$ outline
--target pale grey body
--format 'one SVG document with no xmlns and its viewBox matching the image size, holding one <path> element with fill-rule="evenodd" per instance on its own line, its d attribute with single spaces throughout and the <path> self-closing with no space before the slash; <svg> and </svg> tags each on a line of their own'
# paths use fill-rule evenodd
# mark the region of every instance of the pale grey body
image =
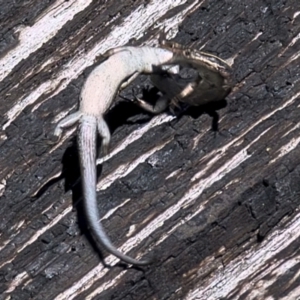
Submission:
<svg viewBox="0 0 300 300">
<path fill-rule="evenodd" d="M 110 131 L 102 115 L 110 108 L 118 90 L 124 88 L 140 74 L 152 74 L 152 82 L 166 95 L 160 99 L 154 107 L 139 98 L 137 103 L 145 109 L 154 113 L 158 113 L 166 109 L 170 102 L 176 106 L 179 100 L 194 105 L 199 105 L 209 101 L 215 101 L 222 97 L 222 93 L 227 90 L 226 71 L 223 77 L 223 67 L 220 63 L 221 59 L 208 55 L 210 59 L 206 60 L 204 54 L 198 51 L 201 55 L 190 55 L 185 48 L 177 44 L 172 44 L 172 47 L 164 45 L 165 49 L 148 47 L 123 47 L 112 49 L 105 54 L 109 58 L 94 69 L 87 78 L 83 86 L 80 98 L 80 107 L 78 112 L 74 113 L 60 121 L 55 130 L 54 135 L 61 138 L 62 130 L 79 122 L 78 143 L 82 181 L 84 206 L 89 224 L 97 240 L 107 251 L 128 263 L 138 265 L 146 265 L 150 261 L 139 261 L 124 254 L 116 249 L 105 232 L 100 222 L 100 216 L 97 209 L 96 192 L 96 144 L 97 130 L 102 138 L 102 146 L 104 154 L 107 153 L 110 140 Z M 165 77 L 161 75 L 161 65 L 178 64 L 199 70 L 199 77 L 194 81 L 187 83 L 180 82 L 179 78 L 169 72 L 169 76 Z M 208 91 L 213 87 L 213 93 Z M 203 97 L 207 93 L 209 97 Z"/>
<path fill-rule="evenodd" d="M 103 115 L 111 105 L 119 88 L 123 88 L 141 73 L 148 74 L 155 72 L 157 67 L 171 62 L 173 58 L 173 53 L 166 49 L 147 47 L 120 47 L 107 52 L 108 59 L 94 69 L 87 78 L 83 86 L 80 98 L 80 106 L 79 111 L 65 118 L 59 122 L 55 130 L 54 135 L 60 138 L 63 129 L 73 125 L 79 121 L 78 143 L 82 181 L 84 205 L 89 225 L 98 241 L 107 251 L 128 263 L 138 265 L 144 265 L 149 263 L 149 261 L 140 261 L 132 258 L 122 253 L 114 247 L 101 224 L 97 207 L 96 194 L 96 142 L 97 130 L 102 138 L 102 146 L 105 154 L 107 153 L 110 140 L 110 134 L 109 129 L 103 117 Z"/>
</svg>

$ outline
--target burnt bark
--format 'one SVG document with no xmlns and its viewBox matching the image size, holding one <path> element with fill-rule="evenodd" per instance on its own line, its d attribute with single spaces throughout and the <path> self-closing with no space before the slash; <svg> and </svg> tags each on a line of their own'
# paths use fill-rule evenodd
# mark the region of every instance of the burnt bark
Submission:
<svg viewBox="0 0 300 300">
<path fill-rule="evenodd" d="M 299 101 L 300 5 L 298 0 L 208 1 L 85 1 L 28 1 L 19 2 L 0 1 L 0 109 L 1 121 L 0 150 L 0 289 L 3 299 L 125 299 L 268 299 L 296 299 L 300 296 L 298 259 L 300 242 L 298 226 L 300 198 Z M 176 42 L 212 53 L 226 59 L 231 59 L 236 83 L 232 92 L 226 99 L 212 105 L 188 109 L 175 118 L 168 113 L 153 117 L 119 98 L 105 117 L 112 132 L 111 151 L 116 154 L 98 167 L 98 208 L 102 216 L 112 213 L 102 221 L 115 245 L 127 247 L 129 256 L 142 258 L 155 257 L 153 265 L 141 268 L 129 268 L 121 263 L 107 269 L 101 264 L 102 259 L 116 263 L 107 253 L 100 251 L 89 232 L 82 207 L 79 166 L 75 130 L 66 132 L 64 141 L 55 147 L 47 142 L 58 120 L 77 109 L 80 91 L 84 79 L 97 63 L 97 57 L 106 47 L 129 43 L 140 44 L 158 36 L 164 23 L 172 25 Z M 130 98 L 132 88 L 145 92 L 150 99 L 154 96 L 147 91 L 150 80 L 143 75 L 121 94 Z M 52 34 L 40 27 L 34 31 L 37 24 L 53 25 L 71 7 L 78 12 L 61 24 Z M 157 2 L 160 8 L 150 12 L 149 7 Z M 48 22 L 45 18 L 62 6 Z M 31 35 L 20 34 L 25 30 L 32 30 Z M 168 8 L 162 8 L 168 2 L 172 3 Z"/>
</svg>

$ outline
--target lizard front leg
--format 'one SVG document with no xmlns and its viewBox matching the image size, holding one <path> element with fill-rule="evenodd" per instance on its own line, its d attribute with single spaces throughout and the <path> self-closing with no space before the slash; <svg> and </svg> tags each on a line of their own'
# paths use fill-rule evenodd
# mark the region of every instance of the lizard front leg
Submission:
<svg viewBox="0 0 300 300">
<path fill-rule="evenodd" d="M 153 83 L 164 95 L 158 99 L 154 105 L 152 105 L 144 100 L 136 97 L 134 101 L 140 107 L 149 112 L 154 114 L 158 114 L 166 110 L 170 103 L 170 110 L 172 114 L 175 114 L 175 108 L 180 108 L 179 102 L 184 102 L 184 98 L 192 94 L 200 83 L 202 79 L 198 74 L 196 78 L 192 81 L 186 84 L 186 79 L 181 82 L 181 77 L 178 75 L 168 74 L 167 76 L 158 74 L 151 75 L 151 80 Z"/>
<path fill-rule="evenodd" d="M 119 95 L 119 97 L 126 101 L 131 102 L 132 102 L 146 111 L 147 111 L 154 114 L 158 114 L 163 112 L 168 107 L 169 103 L 169 99 L 166 97 L 162 96 L 156 101 L 154 105 L 153 105 L 146 101 L 138 97 L 134 96 L 134 98 L 133 100 L 128 98 L 121 95 Z"/>
<path fill-rule="evenodd" d="M 127 80 L 123 81 L 119 89 L 119 92 L 124 89 L 136 79 L 140 74 L 139 72 L 136 72 L 130 76 Z"/>
<path fill-rule="evenodd" d="M 137 97 L 135 97 L 135 99 L 133 102 L 143 109 L 151 113 L 156 114 L 162 113 L 162 112 L 166 110 L 169 104 L 169 100 L 167 97 L 163 96 L 162 96 L 154 103 L 156 104 L 152 105 L 144 100 Z"/>
</svg>

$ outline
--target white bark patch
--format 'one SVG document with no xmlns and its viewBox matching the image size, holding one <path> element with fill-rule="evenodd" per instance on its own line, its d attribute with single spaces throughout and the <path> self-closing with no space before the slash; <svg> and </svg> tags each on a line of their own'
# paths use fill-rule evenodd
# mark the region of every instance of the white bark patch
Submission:
<svg viewBox="0 0 300 300">
<path fill-rule="evenodd" d="M 185 299 L 188 300 L 194 300 L 233 299 L 239 300 L 241 295 L 247 291 L 251 292 L 246 299 L 274 299 L 271 297 L 265 298 L 264 295 L 270 285 L 278 279 L 281 275 L 286 274 L 286 271 L 299 264 L 299 256 L 288 259 L 285 257 L 278 259 L 275 257 L 282 251 L 283 251 L 296 240 L 300 238 L 300 214 L 298 213 L 292 220 L 281 229 L 276 230 L 271 234 L 258 246 L 254 246 L 230 262 L 226 267 L 215 272 L 213 277 L 206 282 L 200 281 L 203 285 L 190 292 Z M 300 297 L 300 289 L 296 288 L 291 293 L 291 295 Z M 236 297 L 231 298 L 234 292 Z M 292 297 L 287 299 L 297 299 Z M 290 285 L 294 282 L 291 280 Z"/>
<path fill-rule="evenodd" d="M 4 79 L 20 61 L 26 58 L 37 50 L 45 43 L 55 36 L 60 29 L 69 21 L 73 19 L 75 15 L 86 8 L 93 0 L 71 0 L 67 1 L 63 0 L 59 0 L 51 6 L 48 9 L 40 19 L 31 27 L 27 26 L 27 27 L 17 29 L 16 31 L 19 35 L 19 43 L 17 47 L 8 52 L 0 61 L 0 82 Z"/>
</svg>

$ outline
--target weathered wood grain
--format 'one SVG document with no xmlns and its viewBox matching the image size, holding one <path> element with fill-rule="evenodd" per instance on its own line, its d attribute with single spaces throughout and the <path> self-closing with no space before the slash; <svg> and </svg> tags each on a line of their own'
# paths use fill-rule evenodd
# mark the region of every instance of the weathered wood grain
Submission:
<svg viewBox="0 0 300 300">
<path fill-rule="evenodd" d="M 300 89 L 300 5 L 298 0 L 208 1 L 103 1 L 73 0 L 29 1 L 0 1 L 0 110 L 1 120 L 0 149 L 0 289 L 3 299 L 293 299 L 299 299 L 300 193 L 299 107 Z M 74 130 L 68 131 L 59 145 L 51 146 L 46 143 L 57 121 L 77 108 L 79 93 L 85 77 L 92 69 L 99 55 L 109 48 L 125 44 L 134 39 L 134 43 L 154 43 L 164 27 L 177 42 L 210 52 L 231 61 L 237 84 L 226 100 L 211 107 L 189 108 L 179 119 L 167 114 L 151 117 L 129 103 L 118 102 L 106 116 L 112 133 L 112 157 L 99 166 L 98 195 L 99 210 L 104 217 L 103 223 L 112 240 L 123 251 L 134 257 L 157 257 L 155 265 L 139 269 L 117 265 L 110 269 L 102 267 L 101 255 L 112 265 L 119 263 L 115 257 L 98 252 L 86 225 L 81 203 L 80 181 Z M 142 76 L 123 93 L 130 97 L 131 88 L 144 89 L 150 82 Z M 219 134 L 211 132 L 218 119 Z"/>
</svg>

